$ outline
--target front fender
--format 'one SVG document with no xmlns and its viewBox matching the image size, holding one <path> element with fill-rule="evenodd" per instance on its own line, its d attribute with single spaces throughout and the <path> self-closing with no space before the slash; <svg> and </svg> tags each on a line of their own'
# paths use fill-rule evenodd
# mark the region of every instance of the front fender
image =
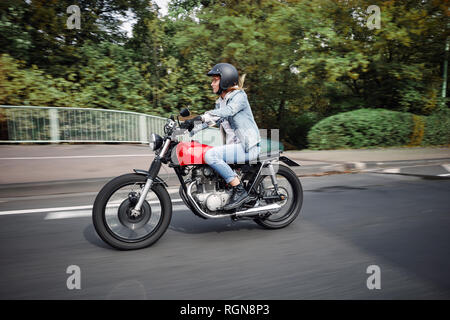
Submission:
<svg viewBox="0 0 450 320">
<path fill-rule="evenodd" d="M 141 175 L 149 176 L 149 171 L 138 169 L 133 169 L 134 172 Z M 158 176 L 154 178 L 154 183 L 160 183 L 167 187 L 168 187 L 167 183 L 159 177 Z"/>
</svg>

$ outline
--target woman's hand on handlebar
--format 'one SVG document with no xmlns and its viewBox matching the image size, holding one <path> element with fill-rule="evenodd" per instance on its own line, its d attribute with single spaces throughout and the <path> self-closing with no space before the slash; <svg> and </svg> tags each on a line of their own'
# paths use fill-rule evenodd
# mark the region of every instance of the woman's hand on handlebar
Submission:
<svg viewBox="0 0 450 320">
<path fill-rule="evenodd" d="M 200 116 L 198 116 L 192 119 L 185 120 L 180 126 L 180 128 L 185 129 L 189 130 L 187 131 L 192 131 L 192 130 L 194 127 L 195 122 L 200 122 L 202 121 L 202 117 Z"/>
<path fill-rule="evenodd" d="M 208 124 L 207 123 L 203 123 L 198 125 L 197 125 L 191 130 L 190 131 L 190 135 L 191 137 L 197 133 L 207 128 L 208 128 Z"/>
</svg>

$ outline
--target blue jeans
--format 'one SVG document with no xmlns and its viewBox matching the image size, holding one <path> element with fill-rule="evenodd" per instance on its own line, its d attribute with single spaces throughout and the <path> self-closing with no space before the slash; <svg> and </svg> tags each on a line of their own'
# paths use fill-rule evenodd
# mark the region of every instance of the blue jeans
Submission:
<svg viewBox="0 0 450 320">
<path fill-rule="evenodd" d="M 206 152 L 204 158 L 206 163 L 210 166 L 229 183 L 237 176 L 227 163 L 243 164 L 252 160 L 256 159 L 260 151 L 260 147 L 256 146 L 251 148 L 248 153 L 246 153 L 241 143 L 237 144 L 231 144 L 215 147 L 214 147 Z"/>
</svg>

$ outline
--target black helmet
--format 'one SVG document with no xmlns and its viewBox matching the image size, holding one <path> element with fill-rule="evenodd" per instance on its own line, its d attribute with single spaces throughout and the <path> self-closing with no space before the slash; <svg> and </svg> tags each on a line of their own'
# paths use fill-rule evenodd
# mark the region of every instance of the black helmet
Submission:
<svg viewBox="0 0 450 320">
<path fill-rule="evenodd" d="M 214 66 L 207 74 L 209 76 L 219 75 L 221 78 L 219 85 L 219 91 L 216 93 L 219 95 L 225 90 L 233 86 L 238 85 L 239 79 L 238 71 L 233 65 L 226 63 L 219 63 Z"/>
</svg>

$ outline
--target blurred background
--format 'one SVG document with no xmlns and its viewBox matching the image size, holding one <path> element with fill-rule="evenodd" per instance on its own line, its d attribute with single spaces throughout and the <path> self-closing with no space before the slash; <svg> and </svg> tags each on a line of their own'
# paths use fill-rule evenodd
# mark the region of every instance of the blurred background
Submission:
<svg viewBox="0 0 450 320">
<path fill-rule="evenodd" d="M 447 0 L 399 0 L 391 1 L 337 0 L 95 0 L 1 0 L 0 5 L 0 270 L 0 299 L 392 299 L 450 299 L 450 225 L 449 212 L 450 176 L 450 112 L 448 106 L 449 5 Z M 228 219 L 199 220 L 179 199 L 179 182 L 172 169 L 164 166 L 159 175 L 166 181 L 173 204 L 173 215 L 167 234 L 151 248 L 128 252 L 114 251 L 98 237 L 92 224 L 92 205 L 100 189 L 113 177 L 139 169 L 147 169 L 154 157 L 147 144 L 150 132 L 161 133 L 167 117 L 189 106 L 193 117 L 213 108 L 215 99 L 206 73 L 218 62 L 233 63 L 245 77 L 245 87 L 259 129 L 267 129 L 267 138 L 282 143 L 286 156 L 302 165 L 293 169 L 303 185 L 304 199 L 300 217 L 286 229 L 270 232 L 250 221 L 234 222 Z M 78 266 L 81 271 L 81 290 L 68 289 L 68 266 Z M 381 268 L 381 290 L 369 287 L 371 265 Z M 198 138 L 209 144 L 220 143 L 218 131 L 211 130 Z"/>
<path fill-rule="evenodd" d="M 448 145 L 450 141 L 450 119 L 447 96 L 448 24 L 448 1 L 332 1 L 264 0 L 256 1 L 174 0 L 170 1 L 126 0 L 53 0 L 5 0 L 0 5 L 0 141 L 122 141 L 141 142 L 141 133 L 149 127 L 157 132 L 161 126 L 156 117 L 164 118 L 189 105 L 194 115 L 200 114 L 212 108 L 215 99 L 206 72 L 217 62 L 232 62 L 246 78 L 245 87 L 259 128 L 280 128 L 280 139 L 286 149 L 327 149 L 408 146 Z M 74 28 L 73 12 L 67 10 L 72 4 L 79 7 L 79 26 Z M 378 7 L 377 21 L 373 16 L 377 11 L 367 9 L 374 4 Z M 37 109 L 29 106 L 63 108 L 59 109 Z M 105 109 L 109 112 L 97 112 L 86 108 Z M 5 106 L 28 106 L 20 109 Z M 133 116 L 122 111 L 140 113 Z M 103 136 L 93 137 L 102 130 Z"/>
</svg>

